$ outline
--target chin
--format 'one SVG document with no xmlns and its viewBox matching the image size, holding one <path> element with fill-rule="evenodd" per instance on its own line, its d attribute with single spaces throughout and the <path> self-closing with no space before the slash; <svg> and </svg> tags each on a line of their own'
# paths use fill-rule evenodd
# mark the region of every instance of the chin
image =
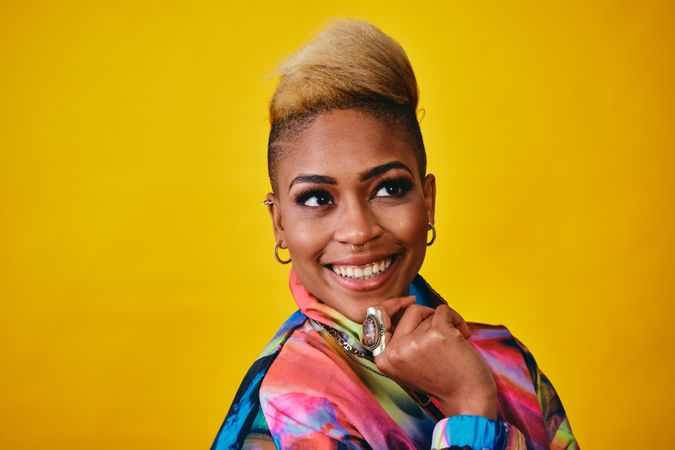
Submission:
<svg viewBox="0 0 675 450">
<path fill-rule="evenodd" d="M 369 306 L 374 306 L 387 299 L 408 295 L 408 273 L 405 269 L 407 261 L 399 255 L 393 255 L 360 266 L 328 265 L 323 267 L 325 277 L 330 290 L 331 306 L 353 321 L 358 322 L 362 321 Z"/>
</svg>

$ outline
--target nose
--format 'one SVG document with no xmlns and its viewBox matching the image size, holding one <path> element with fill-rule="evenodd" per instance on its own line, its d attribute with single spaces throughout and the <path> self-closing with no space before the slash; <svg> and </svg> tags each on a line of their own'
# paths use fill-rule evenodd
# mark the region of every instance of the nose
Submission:
<svg viewBox="0 0 675 450">
<path fill-rule="evenodd" d="M 377 217 L 369 206 L 367 200 L 363 201 L 354 199 L 354 200 L 343 202 L 341 210 L 337 211 L 337 223 L 334 235 L 335 239 L 339 242 L 352 245 L 361 246 L 372 240 L 377 238 L 383 231 Z"/>
</svg>

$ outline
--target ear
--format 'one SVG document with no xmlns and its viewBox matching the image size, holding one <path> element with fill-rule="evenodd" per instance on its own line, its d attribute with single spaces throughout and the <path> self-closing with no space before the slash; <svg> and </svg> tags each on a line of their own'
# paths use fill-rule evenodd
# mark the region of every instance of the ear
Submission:
<svg viewBox="0 0 675 450">
<path fill-rule="evenodd" d="M 275 240 L 280 243 L 280 248 L 287 248 L 287 247 L 284 241 L 284 228 L 279 200 L 273 192 L 271 192 L 266 195 L 265 202 L 272 221 Z"/>
<path fill-rule="evenodd" d="M 423 186 L 424 190 L 425 206 L 426 206 L 428 222 L 434 225 L 435 221 L 435 207 L 436 191 L 435 176 L 432 174 L 427 174 L 424 180 Z"/>
</svg>

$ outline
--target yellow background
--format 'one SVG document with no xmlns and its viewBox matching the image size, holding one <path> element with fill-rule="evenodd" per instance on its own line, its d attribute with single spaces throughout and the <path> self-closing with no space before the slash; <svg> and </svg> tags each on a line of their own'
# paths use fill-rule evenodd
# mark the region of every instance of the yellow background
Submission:
<svg viewBox="0 0 675 450">
<path fill-rule="evenodd" d="M 669 1 L 590 1 L 315 2 L 236 2 L 83 1 L 35 2 L 3 0 L 0 6 L 0 445 L 2 449 L 208 449 L 246 369 L 293 307 L 287 288 L 287 268 L 273 262 L 271 225 L 260 202 L 268 189 L 265 163 L 266 105 L 275 81 L 266 77 L 283 58 L 307 40 L 330 17 L 356 17 L 372 21 L 405 46 L 419 79 L 430 170 L 438 176 L 438 239 L 421 271 L 467 320 L 505 324 L 528 345 L 562 397 L 578 439 L 584 448 L 666 448 L 675 442 L 673 368 L 674 227 L 675 5 Z"/>
</svg>

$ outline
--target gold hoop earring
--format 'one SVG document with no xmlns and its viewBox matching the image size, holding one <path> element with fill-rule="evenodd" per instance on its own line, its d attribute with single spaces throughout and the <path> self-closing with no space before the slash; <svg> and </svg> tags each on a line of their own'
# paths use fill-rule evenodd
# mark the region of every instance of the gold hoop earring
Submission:
<svg viewBox="0 0 675 450">
<path fill-rule="evenodd" d="M 279 257 L 279 253 L 278 252 L 281 245 L 281 241 L 277 241 L 274 248 L 274 257 L 277 262 L 281 264 L 287 264 L 291 262 L 292 258 L 288 257 L 290 258 L 287 260 L 283 260 Z"/>
<path fill-rule="evenodd" d="M 427 246 L 430 246 L 435 242 L 436 238 L 436 231 L 435 226 L 431 223 L 429 221 L 428 226 L 432 232 L 432 236 L 431 240 L 426 243 Z"/>
</svg>

